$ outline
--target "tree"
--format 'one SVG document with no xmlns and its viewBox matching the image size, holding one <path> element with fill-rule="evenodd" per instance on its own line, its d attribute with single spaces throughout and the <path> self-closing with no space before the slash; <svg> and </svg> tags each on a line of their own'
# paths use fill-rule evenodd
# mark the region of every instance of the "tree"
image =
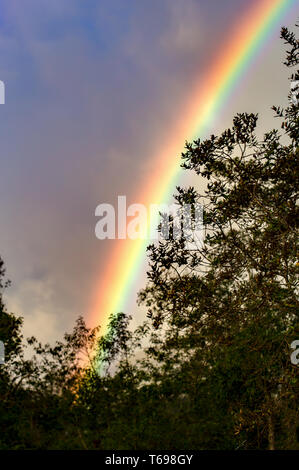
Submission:
<svg viewBox="0 0 299 470">
<path fill-rule="evenodd" d="M 298 105 L 293 103 L 284 110 L 279 107 L 273 107 L 276 116 L 282 119 L 285 143 L 277 129 L 267 132 L 259 142 L 255 134 L 258 115 L 242 113 L 234 117 L 232 128 L 225 131 L 219 136 L 211 135 L 209 139 L 186 144 L 182 167 L 195 173 L 206 181 L 206 189 L 201 193 L 192 187 L 186 189 L 178 187 L 175 197 L 178 205 L 201 203 L 204 208 L 204 222 L 206 233 L 204 243 L 189 250 L 186 237 L 167 240 L 149 247 L 150 268 L 148 285 L 140 294 L 140 302 L 147 304 L 149 317 L 157 333 L 147 355 L 158 363 L 157 375 L 162 383 L 172 383 L 174 401 L 183 392 L 194 413 L 205 403 L 214 413 L 205 427 L 209 445 L 233 448 L 297 448 L 298 410 L 296 400 L 299 390 L 298 369 L 290 363 L 290 343 L 299 336 L 298 321 L 298 260 L 297 256 L 298 218 L 298 146 L 299 128 Z M 298 40 L 286 28 L 282 28 L 281 36 L 291 48 L 287 55 L 286 66 L 290 67 L 298 64 Z M 299 80 L 298 70 L 290 79 Z M 172 222 L 173 231 L 180 220 Z"/>
<path fill-rule="evenodd" d="M 0 427 L 7 430 L 7 438 L 11 437 L 10 431 L 11 431 L 16 421 L 17 415 L 16 410 L 14 410 L 9 406 L 13 400 L 11 370 L 21 350 L 22 337 L 21 333 L 22 319 L 7 311 L 3 298 L 3 292 L 5 288 L 9 286 L 10 282 L 5 279 L 5 269 L 3 260 L 0 257 L 0 340 L 3 342 L 5 350 L 5 363 L 0 365 L 0 394 L 1 398 L 0 407 Z M 3 433 L 0 434 L 0 448 L 2 447 Z"/>
<path fill-rule="evenodd" d="M 64 335 L 64 341 L 57 342 L 53 348 L 49 344 L 43 345 L 33 337 L 27 340 L 27 344 L 33 348 L 34 355 L 28 360 L 25 354 L 25 345 L 20 331 L 23 320 L 7 312 L 0 291 L 0 337 L 5 345 L 5 364 L 0 366 L 0 426 L 2 430 L 0 437 L 0 449 L 40 449 L 87 448 L 84 437 L 84 430 L 89 428 L 86 422 L 86 411 L 78 402 L 78 390 L 88 368 L 92 367 L 93 357 L 96 351 L 95 346 L 99 328 L 88 329 L 82 317 L 78 318 L 72 333 Z M 2 290 L 10 284 L 4 280 L 5 273 L 4 263 L 0 258 L 0 289 Z"/>
</svg>

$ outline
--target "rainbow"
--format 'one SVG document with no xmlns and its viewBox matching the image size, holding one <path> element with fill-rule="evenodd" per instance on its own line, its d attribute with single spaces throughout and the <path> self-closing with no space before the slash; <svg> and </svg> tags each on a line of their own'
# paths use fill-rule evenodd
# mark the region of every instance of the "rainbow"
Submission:
<svg viewBox="0 0 299 470">
<path fill-rule="evenodd" d="M 190 98 L 183 111 L 185 117 L 184 123 L 180 122 L 173 131 L 174 138 L 155 158 L 152 172 L 148 181 L 142 182 L 140 189 L 136 193 L 136 202 L 143 203 L 147 208 L 151 204 L 160 204 L 168 201 L 175 189 L 175 185 L 181 172 L 179 157 L 183 149 L 186 140 L 191 141 L 203 135 L 210 127 L 216 115 L 220 112 L 236 85 L 273 31 L 280 27 L 283 15 L 295 4 L 295 0 L 255 0 L 233 28 L 228 40 L 222 44 L 221 51 L 218 57 L 214 58 L 205 75 L 190 94 Z M 109 314 L 125 311 L 128 300 L 132 295 L 134 284 L 138 274 L 145 259 L 148 240 L 128 240 L 115 241 L 115 247 L 109 255 L 109 263 L 101 272 L 95 295 L 92 301 L 90 316 L 92 323 L 100 323 L 102 328 L 101 333 L 105 334 L 107 327 Z"/>
</svg>

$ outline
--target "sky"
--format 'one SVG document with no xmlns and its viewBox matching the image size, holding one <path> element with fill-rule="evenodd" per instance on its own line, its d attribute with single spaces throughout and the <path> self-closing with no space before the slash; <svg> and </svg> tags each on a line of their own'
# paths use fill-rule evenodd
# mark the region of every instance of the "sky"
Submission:
<svg viewBox="0 0 299 470">
<path fill-rule="evenodd" d="M 151 176 L 153 162 L 160 148 L 172 137 L 177 122 L 184 119 L 184 104 L 190 97 L 190 91 L 209 65 L 212 56 L 221 49 L 233 26 L 248 7 L 248 0 L 71 0 L 0 0 L 0 78 L 5 84 L 5 105 L 0 105 L 0 255 L 6 263 L 7 276 L 13 283 L 4 296 L 8 310 L 24 318 L 24 337 L 34 335 L 44 342 L 60 339 L 64 331 L 70 331 L 79 315 L 83 315 L 89 326 L 95 326 L 92 300 L 97 292 L 100 277 L 104 272 L 117 240 L 98 240 L 95 235 L 95 208 L 102 203 L 116 204 L 118 195 L 126 195 L 128 203 L 136 203 L 136 188 Z M 273 104 L 287 104 L 289 71 L 282 65 L 285 50 L 277 28 L 261 47 L 249 69 L 237 85 L 221 113 L 215 119 L 210 131 L 217 134 L 231 125 L 233 116 L 238 112 L 259 112 L 261 132 L 278 125 L 270 109 Z M 146 282 L 146 257 L 138 280 L 131 294 L 128 310 L 137 324 L 143 317 L 145 311 L 136 306 L 136 293 Z M 281 20 L 281 24 L 293 28 L 299 14 L 293 7 Z M 182 184 L 198 184 L 190 175 L 181 176 Z"/>
</svg>

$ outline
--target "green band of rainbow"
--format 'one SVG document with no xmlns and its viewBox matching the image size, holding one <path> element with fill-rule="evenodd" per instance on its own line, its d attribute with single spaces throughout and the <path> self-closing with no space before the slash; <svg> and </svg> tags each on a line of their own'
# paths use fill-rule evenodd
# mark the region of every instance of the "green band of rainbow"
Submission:
<svg viewBox="0 0 299 470">
<path fill-rule="evenodd" d="M 282 25 L 283 15 L 295 6 L 295 0 L 256 0 L 251 3 L 243 19 L 238 18 L 238 23 L 233 29 L 227 43 L 222 45 L 221 55 L 215 59 L 195 89 L 190 94 L 190 100 L 183 111 L 184 123 L 179 123 L 173 133 L 175 139 L 170 137 L 170 141 L 155 159 L 155 170 L 143 184 L 137 194 L 136 201 L 147 206 L 169 201 L 170 196 L 175 190 L 175 186 L 180 174 L 180 156 L 186 140 L 192 141 L 196 138 L 204 136 L 207 130 L 211 127 L 216 115 L 221 111 L 239 80 L 243 76 L 258 52 L 274 30 L 279 34 L 279 30 Z M 115 242 L 115 247 L 109 257 L 109 262 L 105 268 L 101 267 L 96 293 L 92 301 L 90 316 L 92 322 L 96 324 L 100 323 L 105 333 L 109 314 L 121 311 L 125 311 L 128 300 L 132 295 L 134 284 L 145 258 L 148 240 L 122 240 Z"/>
</svg>

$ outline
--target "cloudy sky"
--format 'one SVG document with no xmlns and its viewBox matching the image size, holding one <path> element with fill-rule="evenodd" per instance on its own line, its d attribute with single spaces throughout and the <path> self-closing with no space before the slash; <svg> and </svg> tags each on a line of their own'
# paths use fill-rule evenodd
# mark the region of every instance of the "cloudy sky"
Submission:
<svg viewBox="0 0 299 470">
<path fill-rule="evenodd" d="M 136 184 L 148 177 L 148 169 L 161 144 L 169 140 L 174 123 L 183 117 L 184 104 L 199 74 L 208 67 L 211 54 L 220 49 L 231 30 L 248 6 L 247 0 L 0 0 L 0 78 L 6 85 L 6 103 L 0 107 L 0 159 L 0 256 L 4 259 L 12 285 L 5 295 L 8 309 L 24 317 L 24 336 L 35 335 L 44 342 L 58 339 L 64 331 L 71 329 L 77 316 L 83 313 L 88 321 L 91 299 L 97 287 L 99 272 L 104 272 L 114 241 L 100 241 L 95 236 L 95 207 L 102 202 L 115 203 L 118 195 L 127 195 L 128 200 L 134 202 Z M 289 84 L 287 78 L 289 74 L 282 64 L 285 50 L 278 29 L 260 49 L 253 63 L 234 91 L 222 113 L 215 120 L 212 132 L 217 133 L 229 126 L 235 113 L 244 111 L 261 113 L 261 131 L 276 124 L 270 110 L 271 104 L 286 104 Z M 297 12 L 292 7 L 281 20 L 281 25 L 294 26 Z M 138 320 L 143 315 L 135 306 L 136 292 L 132 292 L 130 311 Z M 141 276 L 140 287 L 145 282 Z"/>
</svg>

